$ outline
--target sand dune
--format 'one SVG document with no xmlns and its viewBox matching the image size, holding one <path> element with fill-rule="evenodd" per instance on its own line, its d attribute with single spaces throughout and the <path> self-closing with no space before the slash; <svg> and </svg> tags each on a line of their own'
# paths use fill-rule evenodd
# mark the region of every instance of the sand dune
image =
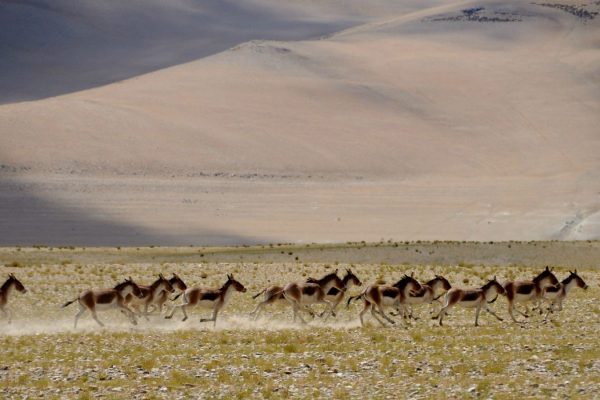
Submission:
<svg viewBox="0 0 600 400">
<path fill-rule="evenodd" d="M 294 1 L 283 10 L 264 1 L 259 5 L 285 15 L 320 15 L 329 29 L 359 20 L 363 23 L 315 41 L 247 41 L 217 54 L 113 84 L 40 101 L 1 105 L 0 110 L 0 157 L 13 178 L 44 183 L 49 175 L 78 177 L 88 190 L 83 195 L 72 179 L 66 192 L 55 196 L 63 203 L 102 214 L 122 209 L 128 223 L 185 240 L 212 242 L 206 227 L 257 240 L 330 241 L 390 238 L 495 239 L 599 238 L 600 148 L 600 61 L 598 4 L 571 1 L 537 3 L 483 1 L 455 4 L 428 1 L 419 10 L 414 1 L 397 8 L 382 0 L 364 12 L 356 1 L 340 16 L 341 2 Z M 175 178 L 178 189 L 165 184 Z"/>
</svg>

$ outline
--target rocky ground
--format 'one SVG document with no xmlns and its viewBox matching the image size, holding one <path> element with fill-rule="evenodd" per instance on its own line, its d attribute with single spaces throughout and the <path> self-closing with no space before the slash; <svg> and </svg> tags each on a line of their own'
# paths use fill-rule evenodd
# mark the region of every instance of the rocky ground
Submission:
<svg viewBox="0 0 600 400">
<path fill-rule="evenodd" d="M 9 304 L 15 315 L 12 325 L 0 319 L 0 397 L 7 398 L 187 398 L 191 396 L 214 398 L 308 398 L 429 398 L 435 396 L 450 398 L 511 398 L 522 396 L 537 398 L 600 397 L 600 350 L 596 336 L 600 327 L 598 299 L 600 275 L 593 267 L 578 270 L 590 288 L 586 291 L 574 289 L 561 312 L 553 314 L 547 322 L 537 314 L 518 325 L 508 321 L 504 297 L 491 305 L 505 320 L 501 322 L 483 313 L 478 327 L 473 327 L 474 310 L 453 310 L 441 328 L 430 318 L 432 307 L 423 305 L 415 310 L 421 318 L 407 326 L 400 323 L 383 329 L 371 318 L 363 329 L 358 321 L 359 304 L 339 312 L 336 319 L 326 322 L 315 320 L 306 325 L 291 324 L 291 311 L 283 305 L 270 308 L 255 322 L 248 315 L 256 303 L 250 297 L 266 285 L 319 276 L 338 268 L 351 267 L 366 285 L 380 279 L 391 282 L 412 271 L 419 280 L 430 279 L 435 273 L 445 275 L 454 286 L 479 286 L 495 274 L 500 281 L 532 277 L 540 269 L 517 264 L 510 267 L 463 265 L 446 266 L 394 264 L 294 263 L 226 263 L 212 262 L 103 264 L 101 255 L 96 255 L 98 261 L 81 264 L 71 262 L 7 264 L 1 271 L 14 273 L 29 290 L 27 294 L 13 294 Z M 72 327 L 76 306 L 64 309 L 59 306 L 87 287 L 107 287 L 127 276 L 148 284 L 158 272 L 180 274 L 188 285 L 220 286 L 230 272 L 249 289 L 247 293 L 235 293 L 215 329 L 198 321 L 208 311 L 196 310 L 188 321 L 166 320 L 156 315 L 134 327 L 120 313 L 111 311 L 98 314 L 107 326 L 100 329 L 87 314 L 76 331 Z M 557 278 L 567 277 L 569 266 L 556 267 Z"/>
</svg>

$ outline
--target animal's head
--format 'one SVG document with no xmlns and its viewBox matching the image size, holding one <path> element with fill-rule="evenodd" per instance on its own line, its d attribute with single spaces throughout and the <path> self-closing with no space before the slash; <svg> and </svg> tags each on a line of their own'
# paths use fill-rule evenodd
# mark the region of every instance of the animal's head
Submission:
<svg viewBox="0 0 600 400">
<path fill-rule="evenodd" d="M 533 281 L 542 286 L 548 286 L 555 285 L 559 283 L 558 279 L 556 277 L 548 266 L 546 266 L 546 268 L 537 276 L 533 279 Z"/>
<path fill-rule="evenodd" d="M 345 286 L 348 287 L 351 285 L 360 286 L 362 286 L 362 283 L 358 277 L 353 273 L 351 269 L 347 268 L 346 270 L 346 274 L 343 279 L 343 282 L 345 282 Z"/>
<path fill-rule="evenodd" d="M 247 290 L 239 281 L 235 280 L 232 274 L 228 274 L 227 276 L 228 280 L 225 284 L 232 285 L 236 291 L 242 292 L 246 292 Z"/>
<path fill-rule="evenodd" d="M 573 270 L 575 271 L 570 271 L 569 270 L 570 274 L 568 278 L 572 280 L 574 279 L 575 280 L 578 287 L 583 289 L 586 290 L 588 289 L 588 286 L 581 277 L 577 274 L 577 270 Z"/>
<path fill-rule="evenodd" d="M 170 293 L 174 293 L 174 289 L 169 280 L 167 280 L 160 272 L 158 279 L 155 283 L 157 285 L 162 287 L 162 290 L 164 290 Z"/>
<path fill-rule="evenodd" d="M 498 294 L 502 295 L 506 295 L 506 290 L 497 280 L 495 275 L 485 286 L 484 284 L 484 288 L 494 288 Z"/>
<path fill-rule="evenodd" d="M 10 273 L 9 276 L 9 283 L 12 283 L 17 291 L 21 292 L 22 293 L 27 293 L 27 289 L 24 286 L 14 275 L 15 274 Z"/>
<path fill-rule="evenodd" d="M 414 291 L 421 289 L 421 284 L 413 277 L 414 273 L 409 276 L 405 274 L 400 280 L 392 286 L 396 287 L 401 290 L 409 290 L 407 291 L 416 290 Z"/>
<path fill-rule="evenodd" d="M 433 286 L 435 290 L 435 286 L 441 286 L 441 288 L 445 291 L 447 291 L 451 289 L 451 285 L 448 280 L 444 277 L 436 274 L 434 279 L 430 281 L 429 286 Z"/>
<path fill-rule="evenodd" d="M 169 279 L 169 283 L 173 286 L 172 287 L 180 291 L 183 291 L 187 289 L 187 285 L 184 282 L 177 274 L 173 273 L 173 276 Z"/>
<path fill-rule="evenodd" d="M 121 295 L 125 296 L 130 293 L 138 298 L 142 298 L 143 294 L 139 286 L 135 283 L 131 277 L 129 277 L 122 282 L 115 286 L 115 290 L 121 293 Z"/>
</svg>

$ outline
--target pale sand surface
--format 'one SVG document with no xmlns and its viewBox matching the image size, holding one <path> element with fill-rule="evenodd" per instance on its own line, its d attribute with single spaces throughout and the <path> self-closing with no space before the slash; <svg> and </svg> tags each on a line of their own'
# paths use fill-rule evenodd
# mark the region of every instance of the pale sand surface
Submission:
<svg viewBox="0 0 600 400">
<path fill-rule="evenodd" d="M 265 242 L 338 242 L 351 240 L 410 239 L 501 240 L 516 239 L 587 239 L 600 237 L 600 65 L 598 4 L 573 1 L 549 2 L 570 5 L 592 17 L 578 17 L 567 9 L 520 2 L 430 2 L 399 9 L 382 0 L 367 12 L 356 5 L 345 17 L 363 21 L 357 26 L 315 41 L 251 41 L 212 56 L 112 84 L 52 98 L 0 106 L 0 244 L 230 244 Z M 294 4 L 311 15 L 335 15 L 341 5 L 334 1 L 323 4 Z M 478 11 L 463 11 L 473 7 L 485 7 Z"/>
</svg>

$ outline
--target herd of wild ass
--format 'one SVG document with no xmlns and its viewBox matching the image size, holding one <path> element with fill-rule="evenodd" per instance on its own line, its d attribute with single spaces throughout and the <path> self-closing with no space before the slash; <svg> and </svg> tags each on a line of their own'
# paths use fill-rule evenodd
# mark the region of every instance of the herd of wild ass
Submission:
<svg viewBox="0 0 600 400">
<path fill-rule="evenodd" d="M 547 266 L 542 272 L 531 280 L 508 281 L 502 285 L 494 278 L 479 288 L 455 288 L 443 277 L 438 275 L 424 283 L 420 283 L 411 276 L 405 275 L 393 285 L 373 284 L 367 287 L 360 293 L 347 299 L 346 308 L 355 300 L 362 300 L 363 307 L 359 315 L 360 321 L 364 326 L 364 316 L 368 311 L 381 325 L 385 326 L 384 320 L 395 323 L 391 316 L 402 316 L 401 320 L 414 318 L 412 307 L 419 304 L 441 303 L 441 308 L 435 317 L 441 326 L 448 310 L 455 306 L 475 308 L 475 325 L 478 326 L 479 313 L 483 309 L 500 320 L 503 319 L 488 307 L 501 295 L 506 296 L 508 303 L 508 313 L 514 322 L 518 322 L 514 315 L 514 310 L 528 318 L 528 303 L 532 303 L 542 313 L 542 303 L 548 303 L 545 319 L 551 311 L 562 310 L 562 302 L 574 287 L 587 289 L 587 285 L 574 270 L 561 283 Z M 138 285 L 130 277 L 111 289 L 85 290 L 77 297 L 65 303 L 63 308 L 78 301 L 79 310 L 75 317 L 75 328 L 80 317 L 89 310 L 95 321 L 102 326 L 96 311 L 118 309 L 129 318 L 133 324 L 137 324 L 137 316 L 146 318 L 155 312 L 161 315 L 165 304 L 172 293 L 179 292 L 171 301 L 181 296 L 183 300 L 180 305 L 174 306 L 165 318 L 172 318 L 176 311 L 181 310 L 184 322 L 188 317 L 187 310 L 197 306 L 212 309 L 212 317 L 202 318 L 200 322 L 211 321 L 216 325 L 218 313 L 223 309 L 234 292 L 246 292 L 246 288 L 231 275 L 227 275 L 227 280 L 221 288 L 213 289 L 198 287 L 187 287 L 183 280 L 175 273 L 169 280 L 161 274 L 150 286 Z M 310 305 L 323 304 L 326 308 L 318 317 L 335 317 L 337 308 L 351 286 L 362 286 L 362 281 L 348 268 L 344 277 L 340 278 L 337 270 L 319 279 L 310 278 L 303 282 L 293 282 L 283 286 L 268 286 L 252 297 L 255 299 L 263 294 L 263 299 L 250 314 L 255 320 L 267 305 L 279 302 L 290 305 L 293 310 L 293 320 L 299 319 L 305 323 L 300 311 L 316 316 Z M 13 288 L 22 293 L 27 293 L 24 285 L 12 273 L 0 289 L 0 309 L 10 322 L 12 314 L 7 307 L 8 298 Z M 525 303 L 525 313 L 517 309 L 515 303 Z M 394 309 L 396 313 L 391 312 L 386 315 L 386 309 Z M 444 301 L 439 300 L 444 295 Z"/>
</svg>

